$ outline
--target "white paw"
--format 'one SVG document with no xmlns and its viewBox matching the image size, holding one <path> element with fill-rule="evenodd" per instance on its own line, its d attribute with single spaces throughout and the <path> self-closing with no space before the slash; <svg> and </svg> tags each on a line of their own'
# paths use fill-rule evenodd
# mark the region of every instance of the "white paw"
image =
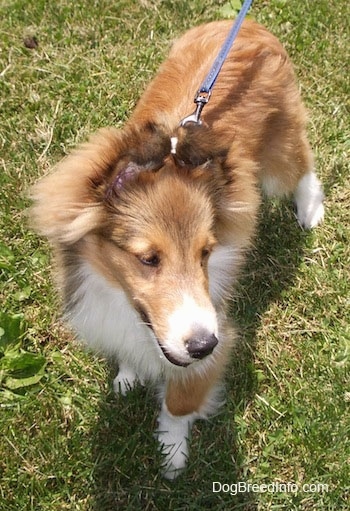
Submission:
<svg viewBox="0 0 350 511">
<path fill-rule="evenodd" d="M 131 390 L 136 384 L 139 380 L 142 385 L 144 383 L 138 379 L 137 375 L 133 371 L 128 368 L 121 366 L 119 371 L 116 377 L 114 378 L 113 383 L 114 392 L 118 395 L 119 394 L 124 395 Z"/>
<path fill-rule="evenodd" d="M 188 443 L 187 438 L 183 438 L 179 441 L 175 441 L 167 432 L 158 432 L 157 437 L 160 444 L 161 451 L 164 457 L 164 460 L 162 464 L 162 474 L 166 479 L 173 480 L 181 473 L 187 464 L 188 452 Z"/>
<path fill-rule="evenodd" d="M 319 204 L 309 204 L 307 208 L 303 209 L 297 208 L 297 218 L 299 223 L 301 227 L 307 229 L 311 229 L 315 227 L 323 221 L 324 215 L 324 207 L 323 202 Z"/>
<path fill-rule="evenodd" d="M 299 182 L 294 196 L 297 210 L 297 219 L 302 228 L 310 229 L 318 225 L 324 219 L 324 207 L 323 202 L 324 196 L 321 184 L 314 172 L 310 172 L 303 176 Z"/>
<path fill-rule="evenodd" d="M 197 414 L 191 414 L 183 416 L 172 416 L 167 410 L 164 404 L 158 419 L 158 428 L 156 432 L 156 436 L 165 459 L 162 468 L 162 474 L 166 479 L 173 480 L 181 473 L 187 464 L 188 454 L 188 438 L 192 424 L 197 417 Z"/>
</svg>

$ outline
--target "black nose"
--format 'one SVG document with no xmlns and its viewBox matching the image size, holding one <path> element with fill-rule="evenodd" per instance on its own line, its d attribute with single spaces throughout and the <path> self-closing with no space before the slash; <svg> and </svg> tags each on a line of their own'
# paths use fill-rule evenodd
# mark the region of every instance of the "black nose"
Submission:
<svg viewBox="0 0 350 511">
<path fill-rule="evenodd" d="M 218 343 L 218 340 L 215 335 L 204 331 L 202 332 L 197 332 L 194 336 L 187 340 L 185 344 L 188 352 L 191 357 L 197 359 L 202 359 L 211 354 Z"/>
</svg>

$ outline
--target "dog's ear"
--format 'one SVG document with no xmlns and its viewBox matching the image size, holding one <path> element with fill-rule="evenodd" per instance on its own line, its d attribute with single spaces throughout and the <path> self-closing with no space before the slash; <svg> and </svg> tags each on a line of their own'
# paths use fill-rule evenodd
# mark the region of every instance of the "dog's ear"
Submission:
<svg viewBox="0 0 350 511">
<path fill-rule="evenodd" d="M 170 151 L 170 139 L 163 128 L 151 123 L 137 127 L 130 126 L 121 131 L 113 128 L 102 129 L 87 142 L 58 164 L 54 172 L 41 180 L 33 188 L 31 194 L 33 205 L 30 212 L 33 227 L 41 234 L 45 236 L 54 244 L 73 244 L 86 234 L 102 227 L 106 219 L 105 196 L 114 181 L 114 190 L 119 190 L 138 175 L 143 170 L 154 170 L 161 166 L 165 157 Z"/>
<path fill-rule="evenodd" d="M 172 153 L 175 160 L 180 166 L 191 166 L 195 167 L 203 165 L 207 162 L 219 157 L 225 157 L 227 153 L 227 149 L 221 141 L 220 137 L 216 137 L 214 143 L 211 131 L 205 124 L 199 124 L 189 123 L 184 126 L 177 129 L 175 135 L 172 139 L 176 139 L 176 147 L 172 147 Z"/>
<path fill-rule="evenodd" d="M 120 153 L 125 150 L 122 131 L 111 128 L 101 130 L 83 145 L 59 163 L 53 173 L 45 177 L 34 186 L 31 192 L 33 204 L 29 212 L 33 227 L 41 234 L 45 236 L 54 244 L 72 244 L 80 239 L 86 234 L 96 229 L 102 225 L 104 220 L 104 213 L 103 202 L 98 191 L 106 180 L 108 176 L 112 174 L 120 157 Z"/>
<path fill-rule="evenodd" d="M 125 130 L 125 136 L 127 140 L 127 152 L 124 156 L 131 162 L 141 167 L 154 168 L 159 168 L 163 163 L 165 157 L 170 154 L 171 144 L 169 133 L 164 127 L 155 123 L 149 122 L 137 128 L 133 127 Z"/>
<path fill-rule="evenodd" d="M 123 189 L 127 183 L 136 178 L 143 169 L 144 171 L 144 167 L 136 164 L 135 162 L 130 161 L 126 162 L 122 169 L 118 172 L 117 176 L 113 180 L 111 184 L 111 188 L 116 191 Z"/>
<path fill-rule="evenodd" d="M 134 127 L 125 130 L 124 136 L 127 141 L 125 153 L 122 154 L 106 187 L 105 199 L 116 199 L 127 185 L 136 180 L 141 174 L 144 179 L 152 179 L 151 174 L 160 169 L 164 164 L 164 159 L 169 155 L 171 143 L 169 135 L 162 126 L 151 123 L 148 123 L 138 128 Z"/>
<path fill-rule="evenodd" d="M 140 174 L 148 170 L 156 170 L 158 167 L 155 162 L 151 162 L 151 164 L 147 166 L 138 164 L 133 161 L 128 161 L 127 159 L 123 159 L 118 162 L 117 168 L 115 174 L 107 185 L 104 197 L 106 201 L 114 200 L 119 197 L 120 193 L 133 181 L 137 179 Z"/>
</svg>

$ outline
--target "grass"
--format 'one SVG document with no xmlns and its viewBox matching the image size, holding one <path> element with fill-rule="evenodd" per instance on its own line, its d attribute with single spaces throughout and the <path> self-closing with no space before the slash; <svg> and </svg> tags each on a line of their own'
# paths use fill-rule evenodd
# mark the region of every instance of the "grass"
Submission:
<svg viewBox="0 0 350 511">
<path fill-rule="evenodd" d="M 48 246 L 28 228 L 25 213 L 28 187 L 86 135 L 104 125 L 122 125 L 168 49 L 170 40 L 194 24 L 219 18 L 229 10 L 222 2 L 118 1 L 47 1 L 0 0 L 0 119 L 1 169 L 0 264 L 2 312 L 0 318 L 0 506 L 3 511 L 170 510 L 194 509 L 293 510 L 348 510 L 350 449 L 349 444 L 349 236 L 350 179 L 347 158 L 349 146 L 346 62 L 349 31 L 350 3 L 346 0 L 255 2 L 252 15 L 282 39 L 294 61 L 310 117 L 310 138 L 315 150 L 318 171 L 327 192 L 325 223 L 311 234 L 299 230 L 288 203 L 271 203 L 263 205 L 259 236 L 231 305 L 232 315 L 242 334 L 239 347 L 233 355 L 227 380 L 227 402 L 219 415 L 206 423 L 195 424 L 188 470 L 172 484 L 159 477 L 160 458 L 152 435 L 157 414 L 152 390 L 137 389 L 125 398 L 114 398 L 110 383 L 113 372 L 108 364 L 71 343 L 71 335 L 59 321 L 59 304 L 50 274 Z M 259 484 L 298 483 L 298 491 L 267 491 L 238 493 L 212 492 L 212 481 L 232 484 L 240 481 Z M 25 48 L 23 38 L 37 38 L 37 48 Z M 322 485 L 309 492 L 303 491 L 303 484 Z"/>
</svg>

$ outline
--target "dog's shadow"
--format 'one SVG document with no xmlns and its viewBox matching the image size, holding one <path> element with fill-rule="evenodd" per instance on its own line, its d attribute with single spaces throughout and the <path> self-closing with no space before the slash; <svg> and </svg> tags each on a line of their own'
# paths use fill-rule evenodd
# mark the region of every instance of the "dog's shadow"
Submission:
<svg viewBox="0 0 350 511">
<path fill-rule="evenodd" d="M 301 230 L 295 219 L 290 204 L 284 201 L 280 203 L 264 203 L 261 210 L 261 218 L 255 245 L 248 257 L 243 277 L 239 281 L 230 309 L 232 317 L 239 335 L 237 346 L 233 353 L 226 383 L 226 393 L 228 404 L 217 416 L 207 422 L 196 423 L 191 443 L 189 464 L 185 473 L 172 483 L 165 482 L 160 475 L 161 457 L 157 450 L 157 444 L 153 437 L 158 407 L 151 391 L 140 388 L 136 389 L 126 397 L 114 398 L 110 392 L 101 403 L 99 420 L 93 433 L 94 479 L 94 510 L 99 511 L 146 509 L 180 509 L 188 500 L 195 501 L 199 509 L 228 509 L 236 501 L 239 508 L 247 511 L 258 509 L 254 495 L 247 493 L 236 496 L 213 492 L 213 481 L 232 484 L 246 479 L 244 450 L 238 443 L 231 413 L 248 405 L 256 393 L 258 385 L 253 360 L 256 339 L 262 316 L 272 303 L 276 302 L 295 281 L 305 248 L 311 238 L 307 232 Z M 162 504 L 170 494 L 173 507 Z"/>
</svg>

